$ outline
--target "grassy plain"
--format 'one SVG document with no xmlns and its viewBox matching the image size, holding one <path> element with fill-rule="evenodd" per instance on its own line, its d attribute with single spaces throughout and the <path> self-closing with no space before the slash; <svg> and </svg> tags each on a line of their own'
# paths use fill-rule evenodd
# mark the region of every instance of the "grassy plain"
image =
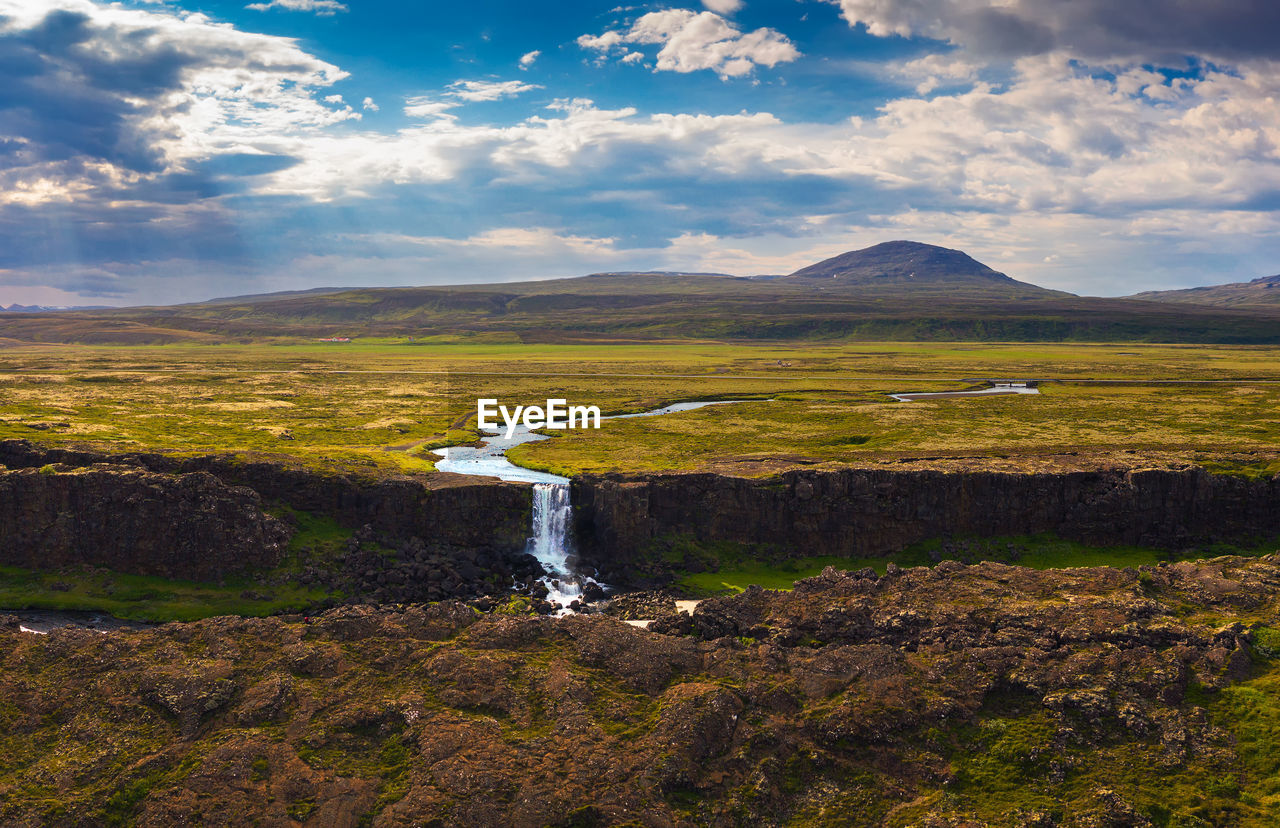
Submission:
<svg viewBox="0 0 1280 828">
<path fill-rule="evenodd" d="M 482 395 L 528 405 L 555 396 L 600 406 L 607 414 L 641 411 L 680 400 L 738 399 L 746 402 L 654 418 L 608 421 L 602 430 L 559 433 L 554 439 L 517 448 L 510 456 L 520 464 L 566 473 L 617 471 L 714 470 L 755 476 L 793 467 L 957 457 L 996 464 L 1062 454 L 1183 459 L 1259 473 L 1280 470 L 1280 347 L 1261 346 L 925 343 L 766 344 L 678 343 L 559 345 L 475 341 L 454 337 L 425 343 L 391 340 L 319 345 L 29 346 L 0 350 L 0 438 L 28 438 L 42 443 L 184 453 L 279 453 L 316 465 L 408 472 L 431 472 L 431 447 L 474 440 L 474 400 Z M 897 403 L 888 393 L 962 389 L 983 378 L 1043 378 L 1042 394 Z"/>
</svg>

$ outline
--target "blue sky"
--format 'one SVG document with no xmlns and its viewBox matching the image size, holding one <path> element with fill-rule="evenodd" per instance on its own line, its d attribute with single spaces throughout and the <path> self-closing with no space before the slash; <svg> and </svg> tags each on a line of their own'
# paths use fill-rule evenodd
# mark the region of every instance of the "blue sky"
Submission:
<svg viewBox="0 0 1280 828">
<path fill-rule="evenodd" d="M 901 237 L 959 248 L 1018 279 L 1096 296 L 1245 279 L 1280 272 L 1280 41 L 1280 9 L 1269 0 L 1189 4 L 1178 0 L 714 0 L 637 4 L 311 0 L 99 2 L 91 0 L 0 0 L 0 303 L 115 304 L 162 303 L 325 285 L 405 285 L 507 281 L 639 268 L 777 274 L 849 249 Z"/>
</svg>

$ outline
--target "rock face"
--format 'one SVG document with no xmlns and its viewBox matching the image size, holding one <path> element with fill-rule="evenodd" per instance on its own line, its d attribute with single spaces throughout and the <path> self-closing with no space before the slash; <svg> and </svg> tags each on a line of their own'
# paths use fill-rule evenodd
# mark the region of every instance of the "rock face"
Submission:
<svg viewBox="0 0 1280 828">
<path fill-rule="evenodd" d="M 260 497 L 249 488 L 229 486 L 207 473 L 164 475 L 126 467 L 98 465 L 85 468 L 53 467 L 0 472 L 0 563 L 42 569 L 86 563 L 139 574 L 210 580 L 254 568 L 276 566 L 290 533 L 285 525 L 260 511 Z"/>
<path fill-rule="evenodd" d="M 704 474 L 647 475 L 639 477 L 587 476 L 573 483 L 580 544 L 586 557 L 604 566 L 642 554 L 655 539 L 684 534 L 700 540 L 770 545 L 794 555 L 880 556 L 924 539 L 957 535 L 999 536 L 1049 532 L 1091 544 L 1136 544 L 1175 549 L 1201 541 L 1250 539 L 1280 534 L 1280 479 L 1252 480 L 1188 470 L 1126 470 L 1033 474 L 971 472 L 847 470 L 832 472 L 794 471 L 763 480 Z"/>
<path fill-rule="evenodd" d="M 649 554 L 657 541 L 678 536 L 774 547 L 780 554 L 867 557 L 891 554 L 915 542 L 935 537 L 1020 535 L 1047 532 L 1094 545 L 1133 544 L 1178 549 L 1198 543 L 1271 538 L 1280 532 L 1280 478 L 1255 480 L 1212 474 L 1191 467 L 1181 470 L 1112 470 L 1030 474 L 1021 473 L 867 470 L 793 471 L 766 480 L 699 474 L 584 476 L 574 482 L 575 527 L 582 560 L 606 573 L 611 583 L 625 583 L 629 564 Z M 360 479 L 268 462 L 239 462 L 223 457 L 172 458 L 159 455 L 110 455 L 38 447 L 23 440 L 0 441 L 0 464 L 34 481 L 35 470 L 53 462 L 72 468 L 98 468 L 96 483 L 78 482 L 85 493 L 83 527 L 92 537 L 107 538 L 111 522 L 122 524 L 118 531 L 182 532 L 166 517 L 144 495 L 131 499 L 112 491 L 104 476 L 119 473 L 126 489 L 150 472 L 148 491 L 189 491 L 176 483 L 187 476 L 227 498 L 235 487 L 248 487 L 263 500 L 330 516 L 397 549 L 416 537 L 413 558 L 424 548 L 484 551 L 488 557 L 511 559 L 523 550 L 529 530 L 531 494 L 527 485 L 448 475 L 432 476 L 430 486 L 420 478 Z M 44 553 L 22 526 L 25 508 L 52 526 L 57 512 L 72 508 L 61 490 L 46 485 L 7 495 L 27 505 L 10 507 L 4 536 L 25 537 L 25 558 L 75 562 L 77 554 L 69 533 L 65 552 Z"/>
<path fill-rule="evenodd" d="M 381 534 L 399 537 L 415 536 L 458 546 L 496 546 L 505 549 L 521 549 L 528 533 L 531 498 L 528 485 L 437 474 L 440 484 L 429 488 L 416 478 L 404 477 L 362 479 L 340 474 L 328 474 L 278 461 L 247 462 L 233 457 L 210 456 L 179 458 L 147 453 L 118 455 L 43 447 L 24 440 L 0 440 L 0 465 L 13 469 L 36 468 L 52 463 L 80 466 L 106 462 L 131 465 L 159 473 L 177 474 L 206 472 L 231 485 L 250 487 L 266 501 L 280 501 L 294 508 L 328 516 L 352 528 L 370 525 Z"/>
<path fill-rule="evenodd" d="M 104 634 L 69 629 L 38 637 L 0 623 L 0 822 L 6 826 L 146 825 L 501 826 L 709 825 L 1010 826 L 1273 825 L 1272 780 L 1280 749 L 1266 734 L 1280 717 L 1280 632 L 1269 627 L 1280 610 L 1280 560 L 1272 556 L 1130 569 L 1032 570 L 995 564 L 914 569 L 883 577 L 827 571 L 786 593 L 758 590 L 701 603 L 693 614 L 664 622 L 665 635 L 600 616 L 545 618 L 481 613 L 454 602 L 390 611 L 348 606 L 311 619 L 221 619 Z"/>
</svg>

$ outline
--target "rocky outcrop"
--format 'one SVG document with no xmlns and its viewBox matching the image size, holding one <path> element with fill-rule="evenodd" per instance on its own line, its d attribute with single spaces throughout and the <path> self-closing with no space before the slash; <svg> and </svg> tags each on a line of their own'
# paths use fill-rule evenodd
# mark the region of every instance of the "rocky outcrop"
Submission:
<svg viewBox="0 0 1280 828">
<path fill-rule="evenodd" d="M 549 618 L 487 614 L 450 602 L 402 610 L 344 607 L 312 618 L 220 619 L 104 634 L 66 628 L 41 637 L 0 625 L 0 823 L 6 826 L 179 825 L 469 826 L 511 828 L 625 825 L 1043 826 L 1274 825 L 1270 794 L 1280 749 L 1265 729 L 1280 717 L 1280 633 L 1268 626 L 1280 611 L 1280 558 L 1041 572 L 996 564 L 965 566 L 951 562 L 885 576 L 829 570 L 786 593 L 758 590 L 701 603 L 693 614 L 665 622 L 669 636 L 600 616 Z"/>
<path fill-rule="evenodd" d="M 1175 549 L 1199 542 L 1273 537 L 1280 532 L 1280 478 L 1251 480 L 1188 468 L 1181 470 L 1116 470 L 1033 474 L 852 469 L 831 472 L 791 471 L 774 478 L 750 479 L 704 474 L 586 476 L 574 482 L 579 538 L 586 557 L 604 567 L 644 553 L 659 538 L 683 535 L 702 541 L 728 541 L 774 547 L 780 554 L 864 557 L 889 554 L 923 539 L 963 535 L 994 536 L 1049 532 L 1091 544 L 1135 544 Z"/>
<path fill-rule="evenodd" d="M 528 485 L 454 475 L 432 475 L 430 486 L 421 478 L 405 476 L 371 476 L 366 478 L 303 467 L 285 458 L 255 461 L 229 456 L 172 457 L 153 453 L 111 454 L 40 446 L 25 440 L 0 440 L 0 465 L 11 469 L 36 468 L 52 463 L 78 467 L 107 462 L 168 474 L 207 473 L 230 485 L 247 487 L 258 493 L 264 501 L 284 503 L 296 509 L 325 515 L 352 529 L 369 525 L 378 535 L 396 538 L 416 537 L 433 544 L 514 551 L 522 549 L 528 533 L 531 498 Z"/>
<path fill-rule="evenodd" d="M 0 472 L 0 563 L 39 569 L 86 564 L 132 573 L 212 581 L 229 574 L 277 565 L 290 533 L 281 522 L 260 512 L 260 497 L 248 488 L 228 486 L 212 475 L 201 473 L 166 475 L 120 466 L 97 465 L 76 469 L 58 466 Z"/>
</svg>

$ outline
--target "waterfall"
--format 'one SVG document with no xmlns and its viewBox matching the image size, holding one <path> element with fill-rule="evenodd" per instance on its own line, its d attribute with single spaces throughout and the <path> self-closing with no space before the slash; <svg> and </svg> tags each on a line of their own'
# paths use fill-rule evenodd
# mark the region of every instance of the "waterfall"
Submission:
<svg viewBox="0 0 1280 828">
<path fill-rule="evenodd" d="M 536 557 L 547 573 L 543 581 L 550 591 L 546 600 L 566 606 L 582 596 L 582 579 L 570 571 L 568 558 L 572 552 L 571 513 L 569 484 L 564 483 L 535 483 L 533 487 L 532 534 L 526 545 L 526 551 Z"/>
</svg>

